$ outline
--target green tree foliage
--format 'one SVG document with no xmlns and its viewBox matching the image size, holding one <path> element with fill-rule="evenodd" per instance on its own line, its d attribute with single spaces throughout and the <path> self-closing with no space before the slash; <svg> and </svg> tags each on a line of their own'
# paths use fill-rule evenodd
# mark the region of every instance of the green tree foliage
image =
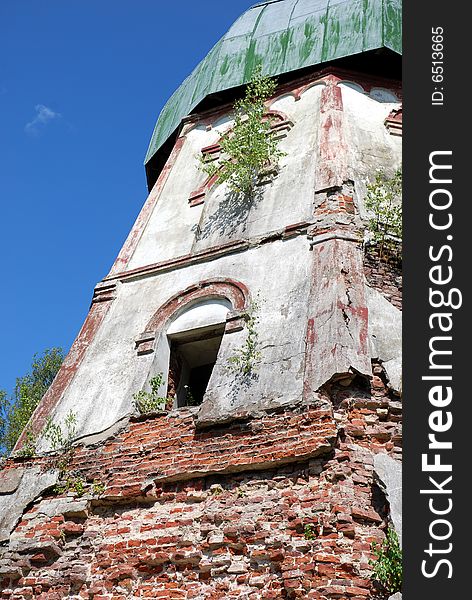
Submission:
<svg viewBox="0 0 472 600">
<path fill-rule="evenodd" d="M 152 392 L 141 390 L 133 394 L 133 398 L 136 406 L 140 414 L 148 414 L 154 412 L 164 411 L 169 398 L 160 396 L 159 393 L 163 380 L 163 373 L 161 372 L 149 380 L 149 384 Z"/>
<path fill-rule="evenodd" d="M 274 94 L 277 84 L 275 80 L 262 75 L 261 68 L 257 67 L 254 72 L 251 80 L 246 88 L 245 97 L 234 104 L 235 117 L 234 126 L 231 132 L 221 138 L 220 143 L 222 154 L 221 160 L 216 162 L 206 162 L 205 157 L 201 157 L 201 169 L 211 177 L 217 175 L 216 184 L 226 183 L 232 192 L 251 196 L 261 176 L 276 165 L 278 159 L 285 154 L 278 149 L 278 142 L 271 131 L 271 122 L 264 103 Z"/>
<path fill-rule="evenodd" d="M 9 455 L 35 409 L 53 381 L 64 359 L 64 354 L 62 348 L 53 348 L 44 351 L 41 355 L 36 354 L 33 358 L 30 372 L 23 376 L 17 378 L 13 393 L 9 396 L 4 390 L 0 390 L 0 455 Z"/>
<path fill-rule="evenodd" d="M 259 314 L 262 300 L 259 293 L 253 300 L 245 315 L 247 334 L 246 339 L 243 345 L 235 351 L 234 355 L 228 359 L 228 369 L 235 373 L 241 373 L 245 376 L 249 375 L 255 370 L 255 366 L 261 357 L 261 353 L 259 349 L 259 339 L 258 332 Z"/>
<path fill-rule="evenodd" d="M 379 246 L 379 258 L 382 259 L 386 250 L 395 253 L 401 241 L 403 232 L 402 227 L 402 171 L 400 167 L 395 173 L 394 176 L 389 178 L 382 170 L 378 171 L 374 181 L 367 185 L 366 207 L 372 215 L 369 221 L 369 229 L 372 235 L 374 242 Z"/>
<path fill-rule="evenodd" d="M 377 560 L 368 561 L 373 568 L 372 579 L 377 581 L 391 594 L 401 591 L 402 587 L 402 552 L 397 535 L 394 529 L 388 527 L 385 540 L 379 545 L 372 542 L 372 550 Z"/>
<path fill-rule="evenodd" d="M 57 423 L 49 416 L 45 426 L 40 436 L 47 440 L 50 446 L 53 451 L 62 450 L 65 452 L 71 448 L 73 440 L 76 434 L 77 416 L 73 411 L 69 411 L 64 420 L 64 430 L 61 424 Z"/>
</svg>

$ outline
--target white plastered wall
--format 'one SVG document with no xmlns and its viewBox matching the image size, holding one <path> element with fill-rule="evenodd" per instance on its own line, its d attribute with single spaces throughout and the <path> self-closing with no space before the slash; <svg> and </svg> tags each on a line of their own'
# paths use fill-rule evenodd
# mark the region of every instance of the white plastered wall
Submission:
<svg viewBox="0 0 472 600">
<path fill-rule="evenodd" d="M 74 378 L 53 415 L 56 422 L 62 421 L 71 409 L 78 415 L 78 434 L 82 436 L 104 431 L 133 410 L 133 393 L 143 388 L 151 375 L 161 371 L 167 376 L 168 348 L 150 355 L 137 356 L 135 342 L 157 309 L 178 292 L 200 281 L 215 278 L 239 279 L 254 296 L 260 290 L 263 299 L 258 326 L 261 357 L 255 376 L 248 383 L 227 370 L 228 360 L 245 341 L 246 330 L 225 335 L 206 395 L 214 415 L 216 406 L 222 417 L 243 409 L 254 410 L 295 402 L 302 397 L 309 286 L 311 263 L 309 243 L 305 235 L 285 241 L 275 241 L 211 261 L 119 284 L 116 297 Z M 263 186 L 263 198 L 236 218 L 236 227 L 209 227 L 224 198 L 224 186 L 215 187 L 207 196 L 203 205 L 190 208 L 188 201 L 189 195 L 203 183 L 206 176 L 197 169 L 197 156 L 203 147 L 215 143 L 231 122 L 224 116 L 211 131 L 198 126 L 189 133 L 128 267 L 132 269 L 179 257 L 233 240 L 258 238 L 270 232 L 312 218 L 318 141 L 321 86 L 317 85 L 306 91 L 297 102 L 290 94 L 277 100 L 271 108 L 285 113 L 294 125 L 280 145 L 287 154 L 281 161 L 281 171 L 273 182 Z M 390 135 L 384 125 L 385 118 L 398 103 L 386 103 L 375 100 L 358 90 L 343 85 L 344 133 L 349 149 L 349 165 L 361 212 L 366 180 L 380 167 L 392 170 L 401 163 L 401 139 Z M 208 235 L 196 234 L 206 229 Z"/>
<path fill-rule="evenodd" d="M 385 120 L 393 109 L 399 109 L 402 103 L 380 101 L 373 98 L 359 89 L 353 89 L 347 84 L 341 84 L 345 119 L 345 135 L 349 150 L 349 157 L 350 177 L 355 183 L 356 201 L 362 218 L 366 218 L 367 214 L 364 205 L 364 200 L 367 190 L 367 183 L 374 180 L 378 168 L 382 168 L 389 177 L 402 165 L 402 137 L 391 135 L 385 125 Z M 388 96 L 385 92 L 381 99 L 393 99 L 392 94 Z"/>
<path fill-rule="evenodd" d="M 308 294 L 310 262 L 309 244 L 305 236 L 289 240 L 269 243 L 242 253 L 222 257 L 217 260 L 133 281 L 120 284 L 114 301 L 73 380 L 53 414 L 55 422 L 62 422 L 71 409 L 77 416 L 79 437 L 103 431 L 134 410 L 132 394 L 143 387 L 154 369 L 167 375 L 168 356 L 153 354 L 138 356 L 135 347 L 135 340 L 144 330 L 157 309 L 173 295 L 199 281 L 222 277 L 238 280 L 248 287 L 253 296 L 260 290 L 262 299 L 258 328 L 261 359 L 257 377 L 246 390 L 244 398 L 235 398 L 234 375 L 227 372 L 227 360 L 245 341 L 246 330 L 225 335 L 210 386 L 221 400 L 221 410 L 234 410 L 236 401 L 245 404 L 276 403 L 290 403 L 300 398 L 302 393 Z"/>
<path fill-rule="evenodd" d="M 293 127 L 280 142 L 280 149 L 287 154 L 280 161 L 280 172 L 273 181 L 260 187 L 261 198 L 249 204 L 240 199 L 230 202 L 224 202 L 229 192 L 225 185 L 215 186 L 208 193 L 202 205 L 191 207 L 188 202 L 189 196 L 205 182 L 206 175 L 199 170 L 198 156 L 203 148 L 217 142 L 222 134 L 232 126 L 232 121 L 227 117 L 221 118 L 209 132 L 202 124 L 189 132 L 139 243 L 128 265 L 128 270 L 182 256 L 234 240 L 253 238 L 311 218 L 316 158 L 321 87 L 317 85 L 307 90 L 297 102 L 292 95 L 283 96 L 271 105 L 271 109 L 284 112 L 293 123 Z"/>
</svg>

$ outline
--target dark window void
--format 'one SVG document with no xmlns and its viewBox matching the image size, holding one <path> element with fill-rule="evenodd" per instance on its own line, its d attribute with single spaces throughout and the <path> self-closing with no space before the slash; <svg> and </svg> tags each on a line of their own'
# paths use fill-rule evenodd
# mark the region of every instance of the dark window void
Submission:
<svg viewBox="0 0 472 600">
<path fill-rule="evenodd" d="M 175 407 L 190 406 L 197 406 L 202 403 L 218 354 L 224 332 L 224 323 L 217 326 L 213 326 L 176 334 L 170 336 L 170 356 L 168 386 L 168 397 L 173 398 Z"/>
</svg>

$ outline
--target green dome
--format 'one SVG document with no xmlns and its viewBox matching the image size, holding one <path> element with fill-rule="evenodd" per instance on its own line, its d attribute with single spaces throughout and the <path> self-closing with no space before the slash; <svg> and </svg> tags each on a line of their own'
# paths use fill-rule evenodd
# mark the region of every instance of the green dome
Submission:
<svg viewBox="0 0 472 600">
<path fill-rule="evenodd" d="M 154 130 L 145 161 L 146 165 L 178 127 L 182 119 L 209 95 L 243 85 L 249 81 L 255 64 L 261 63 L 265 74 L 274 76 L 380 48 L 387 48 L 401 55 L 401 0 L 273 0 L 255 4 L 239 18 L 171 97 L 162 110 Z"/>
</svg>

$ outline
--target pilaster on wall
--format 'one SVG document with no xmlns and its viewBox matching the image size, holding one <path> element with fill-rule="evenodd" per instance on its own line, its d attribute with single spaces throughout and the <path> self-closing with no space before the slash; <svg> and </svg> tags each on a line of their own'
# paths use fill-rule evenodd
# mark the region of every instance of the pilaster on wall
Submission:
<svg viewBox="0 0 472 600">
<path fill-rule="evenodd" d="M 307 339 L 304 396 L 308 402 L 324 384 L 335 379 L 351 379 L 356 372 L 370 378 L 371 372 L 371 364 L 368 339 L 368 312 L 364 284 L 362 253 L 358 239 L 348 239 L 346 235 L 341 236 L 334 232 L 331 236 L 321 236 L 314 239 Z"/>
<path fill-rule="evenodd" d="M 320 128 L 319 151 L 315 184 L 316 188 L 315 193 L 341 186 L 347 178 L 347 147 L 344 134 L 344 121 L 342 91 L 338 84 L 339 78 L 332 75 L 325 78 L 326 85 L 322 88 L 320 103 Z"/>
<path fill-rule="evenodd" d="M 332 75 L 326 78 L 326 84 L 322 91 L 320 107 L 320 134 L 315 185 L 314 224 L 308 233 L 311 240 L 312 255 L 311 278 L 306 343 L 306 361 L 304 383 L 304 400 L 309 401 L 322 386 L 333 380 L 351 380 L 356 373 L 371 377 L 371 363 L 368 338 L 368 314 L 363 267 L 362 239 L 360 233 L 360 225 L 354 202 L 354 184 L 349 180 L 348 173 L 349 164 L 348 149 L 345 139 L 342 91 L 338 84 L 339 78 Z"/>
</svg>

